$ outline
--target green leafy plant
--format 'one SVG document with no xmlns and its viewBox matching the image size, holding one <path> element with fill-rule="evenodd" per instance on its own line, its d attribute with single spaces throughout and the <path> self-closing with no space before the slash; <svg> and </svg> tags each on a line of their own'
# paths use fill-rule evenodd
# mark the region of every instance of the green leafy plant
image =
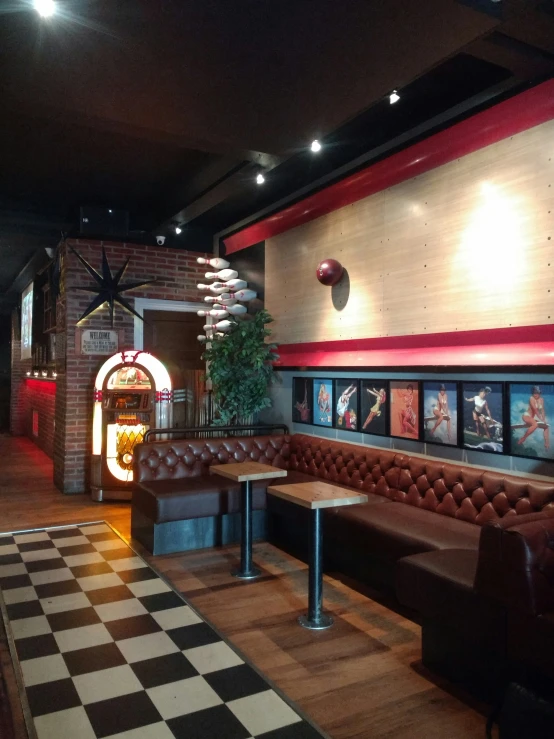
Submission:
<svg viewBox="0 0 554 739">
<path fill-rule="evenodd" d="M 266 310 L 262 310 L 247 319 L 237 317 L 235 326 L 223 337 L 215 337 L 202 355 L 208 364 L 207 377 L 212 381 L 213 393 L 217 416 L 213 425 L 230 425 L 243 423 L 252 416 L 272 404 L 267 390 L 274 377 L 272 361 L 279 357 L 275 352 L 277 344 L 266 343 L 266 339 L 272 332 L 265 326 L 274 320 Z"/>
</svg>

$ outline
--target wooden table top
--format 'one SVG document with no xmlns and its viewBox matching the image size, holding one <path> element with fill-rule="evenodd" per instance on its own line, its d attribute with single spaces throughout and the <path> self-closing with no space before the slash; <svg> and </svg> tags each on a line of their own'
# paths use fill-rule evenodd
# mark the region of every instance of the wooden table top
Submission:
<svg viewBox="0 0 554 739">
<path fill-rule="evenodd" d="M 240 463 L 234 463 L 219 465 L 212 465 L 210 468 L 210 473 L 215 473 L 238 482 L 260 480 L 275 477 L 286 477 L 287 471 L 273 466 L 252 461 L 248 461 Z"/>
<path fill-rule="evenodd" d="M 368 501 L 367 495 L 333 485 L 324 481 L 315 481 L 304 483 L 295 483 L 268 487 L 268 493 L 310 509 L 325 508 L 343 506 L 363 503 Z"/>
</svg>

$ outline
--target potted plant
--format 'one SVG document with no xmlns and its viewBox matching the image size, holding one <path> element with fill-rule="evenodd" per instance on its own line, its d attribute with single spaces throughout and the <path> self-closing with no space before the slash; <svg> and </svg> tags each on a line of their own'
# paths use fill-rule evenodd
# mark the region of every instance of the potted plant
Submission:
<svg viewBox="0 0 554 739">
<path fill-rule="evenodd" d="M 268 388 L 273 379 L 273 362 L 278 356 L 275 352 L 276 344 L 266 343 L 266 339 L 272 332 L 265 326 L 274 320 L 265 309 L 247 318 L 237 317 L 235 326 L 223 336 L 216 336 L 207 347 L 202 357 L 207 361 L 207 379 L 211 379 L 216 416 L 212 425 L 236 425 L 252 423 L 254 415 L 271 405 Z"/>
</svg>

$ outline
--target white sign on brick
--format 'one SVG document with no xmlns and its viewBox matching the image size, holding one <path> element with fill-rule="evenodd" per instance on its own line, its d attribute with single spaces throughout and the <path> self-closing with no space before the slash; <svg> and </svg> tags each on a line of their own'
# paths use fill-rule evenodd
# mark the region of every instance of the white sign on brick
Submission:
<svg viewBox="0 0 554 739">
<path fill-rule="evenodd" d="M 93 329 L 89 330 L 82 330 L 81 337 L 81 354 L 86 355 L 110 355 L 118 352 L 118 331 L 114 330 L 98 330 Z"/>
</svg>

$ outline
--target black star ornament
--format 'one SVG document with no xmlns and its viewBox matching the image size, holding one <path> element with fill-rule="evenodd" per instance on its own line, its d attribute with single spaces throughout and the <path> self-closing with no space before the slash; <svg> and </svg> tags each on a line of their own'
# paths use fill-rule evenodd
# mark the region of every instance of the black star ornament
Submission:
<svg viewBox="0 0 554 739">
<path fill-rule="evenodd" d="M 113 329 L 115 303 L 119 304 L 128 311 L 142 320 L 143 319 L 133 308 L 126 299 L 122 297 L 122 293 L 154 282 L 155 280 L 121 283 L 121 281 L 131 258 L 126 259 L 123 265 L 114 276 L 112 273 L 107 258 L 104 247 L 102 247 L 102 274 L 96 271 L 71 245 L 70 248 L 91 276 L 97 282 L 97 286 L 78 288 L 78 289 L 97 294 L 86 310 L 77 321 L 78 324 L 105 303 L 109 304 L 111 325 Z"/>
</svg>

